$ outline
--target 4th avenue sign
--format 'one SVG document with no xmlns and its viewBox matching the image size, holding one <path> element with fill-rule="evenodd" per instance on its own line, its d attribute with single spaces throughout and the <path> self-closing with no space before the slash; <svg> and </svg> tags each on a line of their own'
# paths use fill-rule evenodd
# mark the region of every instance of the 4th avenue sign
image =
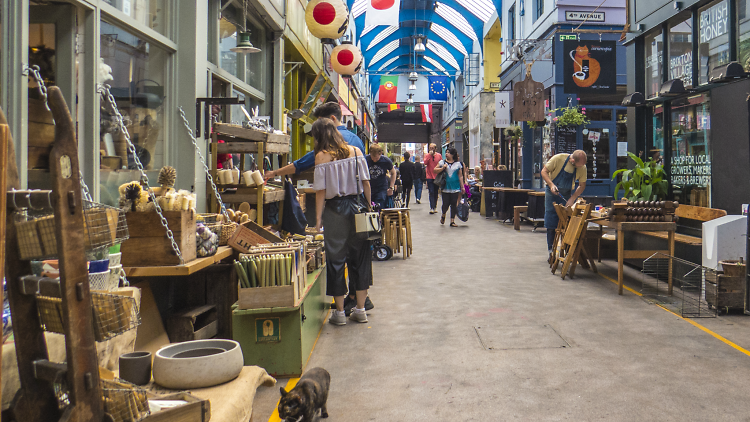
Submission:
<svg viewBox="0 0 750 422">
<path fill-rule="evenodd" d="M 599 22 L 605 22 L 605 12 L 595 12 L 573 11 L 566 11 L 565 13 L 566 21 L 576 21 Z"/>
</svg>

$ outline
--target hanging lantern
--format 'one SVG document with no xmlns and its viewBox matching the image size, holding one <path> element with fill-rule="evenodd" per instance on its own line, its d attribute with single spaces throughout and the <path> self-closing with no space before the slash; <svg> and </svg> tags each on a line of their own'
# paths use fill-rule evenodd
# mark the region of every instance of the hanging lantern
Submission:
<svg viewBox="0 0 750 422">
<path fill-rule="evenodd" d="M 324 43 L 333 43 L 332 39 L 337 39 L 343 36 L 348 26 L 349 20 L 349 13 L 346 4 L 341 0 L 313 0 L 308 3 L 305 14 L 306 23 L 311 34 L 316 37 L 322 39 Z"/>
<path fill-rule="evenodd" d="M 355 46 L 349 41 L 345 41 L 331 51 L 331 65 L 334 71 L 339 74 L 345 76 L 353 75 L 359 72 L 363 63 L 363 58 L 360 49 Z"/>
</svg>

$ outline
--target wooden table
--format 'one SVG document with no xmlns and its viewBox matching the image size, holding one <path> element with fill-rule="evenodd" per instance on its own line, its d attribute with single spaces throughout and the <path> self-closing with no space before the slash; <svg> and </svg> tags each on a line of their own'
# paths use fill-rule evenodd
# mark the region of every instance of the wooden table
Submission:
<svg viewBox="0 0 750 422">
<path fill-rule="evenodd" d="M 671 257 L 674 256 L 676 222 L 613 222 L 608 220 L 594 219 L 588 221 L 597 224 L 601 227 L 608 227 L 616 230 L 617 234 L 618 278 L 619 294 L 623 295 L 623 281 L 624 259 L 646 259 L 657 253 L 661 253 L 666 254 Z M 668 241 L 668 250 L 624 250 L 624 236 L 625 232 L 647 232 L 666 232 Z M 668 294 L 672 295 L 673 262 L 670 258 L 668 265 Z"/>
</svg>

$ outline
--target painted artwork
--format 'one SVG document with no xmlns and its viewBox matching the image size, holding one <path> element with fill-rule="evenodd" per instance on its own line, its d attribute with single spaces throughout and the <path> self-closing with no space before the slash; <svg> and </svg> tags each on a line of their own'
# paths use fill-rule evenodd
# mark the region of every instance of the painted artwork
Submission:
<svg viewBox="0 0 750 422">
<path fill-rule="evenodd" d="M 563 42 L 565 54 L 564 59 L 564 93 L 576 94 L 589 93 L 610 94 L 616 92 L 616 45 L 615 41 L 567 40 Z"/>
</svg>

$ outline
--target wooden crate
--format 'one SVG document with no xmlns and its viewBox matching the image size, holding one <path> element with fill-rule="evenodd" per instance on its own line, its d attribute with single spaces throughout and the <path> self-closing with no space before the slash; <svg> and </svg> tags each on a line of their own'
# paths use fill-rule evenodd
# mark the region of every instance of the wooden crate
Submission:
<svg viewBox="0 0 750 422">
<path fill-rule="evenodd" d="M 744 281 L 744 277 L 732 277 L 722 274 L 717 274 L 714 278 L 707 274 L 706 279 L 706 302 L 720 311 L 739 310 L 744 310 L 745 288 Z"/>
<path fill-rule="evenodd" d="M 174 253 L 169 239 L 157 213 L 153 212 L 130 212 L 126 214 L 130 238 L 121 245 L 122 259 L 122 266 L 127 267 L 160 266 L 180 265 L 179 260 Z M 197 254 L 195 237 L 196 229 L 196 214 L 191 211 L 170 211 L 163 212 L 186 264 L 195 259 Z"/>
<path fill-rule="evenodd" d="M 210 401 L 198 398 L 187 393 L 181 392 L 181 393 L 159 396 L 149 393 L 147 397 L 151 400 L 183 400 L 189 403 L 184 405 L 169 409 L 162 410 L 152 414 L 141 422 L 208 422 L 211 418 Z"/>
<path fill-rule="evenodd" d="M 297 249 L 285 250 L 283 246 L 279 249 L 275 249 L 274 245 L 267 245 L 270 249 L 269 254 L 284 254 L 293 253 L 293 274 L 290 285 L 282 286 L 262 287 L 240 288 L 238 282 L 238 309 L 252 309 L 286 307 L 293 307 L 298 305 L 307 288 L 307 270 L 306 251 Z M 256 252 L 241 256 L 258 256 L 264 254 Z"/>
<path fill-rule="evenodd" d="M 181 311 L 167 319 L 167 332 L 171 342 L 175 343 L 180 342 L 213 338 L 218 332 L 218 317 L 216 305 L 206 305 Z"/>
</svg>

